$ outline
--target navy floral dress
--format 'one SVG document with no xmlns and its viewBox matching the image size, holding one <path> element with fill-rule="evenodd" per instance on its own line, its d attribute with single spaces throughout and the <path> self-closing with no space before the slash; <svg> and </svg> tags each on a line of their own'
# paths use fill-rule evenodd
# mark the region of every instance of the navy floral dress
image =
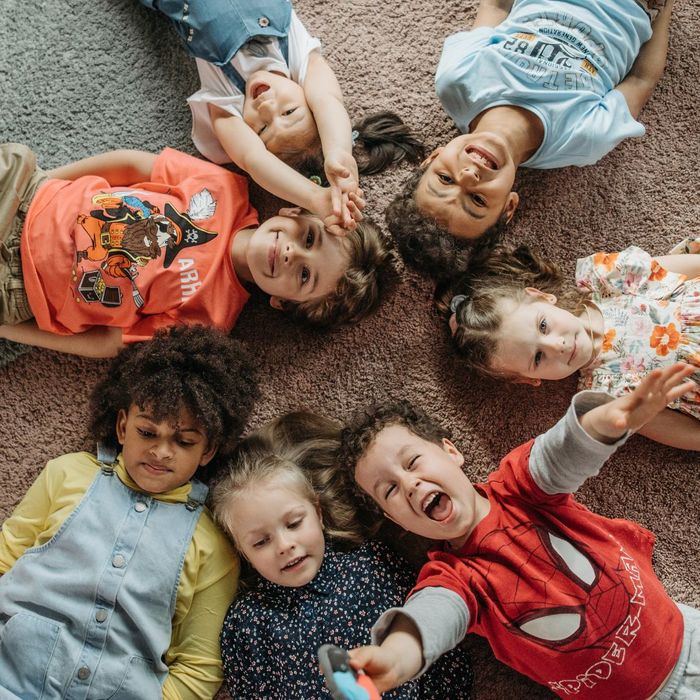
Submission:
<svg viewBox="0 0 700 700">
<path fill-rule="evenodd" d="M 253 589 L 243 592 L 229 608 L 221 633 L 221 648 L 226 686 L 233 699 L 315 700 L 331 697 L 318 670 L 317 649 L 321 644 L 330 643 L 346 648 L 370 644 L 370 627 L 385 609 L 402 604 L 415 582 L 415 574 L 404 560 L 380 542 L 368 542 L 348 552 L 339 552 L 327 541 L 325 556 L 319 572 L 308 585 L 297 588 L 283 587 L 260 578 Z M 421 677 L 383 695 L 384 700 L 466 700 L 470 697 L 472 671 L 467 653 L 459 648 L 444 655 Z"/>
</svg>

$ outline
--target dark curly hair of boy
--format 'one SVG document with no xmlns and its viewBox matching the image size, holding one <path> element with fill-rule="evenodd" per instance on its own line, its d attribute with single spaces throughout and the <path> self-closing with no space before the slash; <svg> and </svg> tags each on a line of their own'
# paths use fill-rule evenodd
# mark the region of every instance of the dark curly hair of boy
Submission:
<svg viewBox="0 0 700 700">
<path fill-rule="evenodd" d="M 444 438 L 451 439 L 451 434 L 426 413 L 406 400 L 380 402 L 357 412 L 346 422 L 341 434 L 341 443 L 338 453 L 337 461 L 340 468 L 350 475 L 349 482 L 354 496 L 361 507 L 371 513 L 377 514 L 381 512 L 375 501 L 357 485 L 354 476 L 357 463 L 365 454 L 377 436 L 383 429 L 395 425 L 403 426 L 413 434 L 427 441 L 441 445 Z"/>
<path fill-rule="evenodd" d="M 492 247 L 503 237 L 507 223 L 506 218 L 501 219 L 477 239 L 471 240 L 455 237 L 433 219 L 424 215 L 419 209 L 415 201 L 415 192 L 424 173 L 423 168 L 418 168 L 404 184 L 400 193 L 390 203 L 385 213 L 387 225 L 405 262 L 418 271 L 436 280 L 440 280 L 463 273 L 466 269 L 472 256 Z"/>
<path fill-rule="evenodd" d="M 90 433 L 94 439 L 118 450 L 119 446 L 115 427 L 119 410 L 128 411 L 131 405 L 147 408 L 155 421 L 175 423 L 184 408 L 202 427 L 208 441 L 218 446 L 217 454 L 196 476 L 203 480 L 208 479 L 231 453 L 238 442 L 258 394 L 257 382 L 250 357 L 241 343 L 215 329 L 201 325 L 179 325 L 156 332 L 152 340 L 128 345 L 111 362 L 104 377 L 94 388 L 90 397 Z"/>
</svg>

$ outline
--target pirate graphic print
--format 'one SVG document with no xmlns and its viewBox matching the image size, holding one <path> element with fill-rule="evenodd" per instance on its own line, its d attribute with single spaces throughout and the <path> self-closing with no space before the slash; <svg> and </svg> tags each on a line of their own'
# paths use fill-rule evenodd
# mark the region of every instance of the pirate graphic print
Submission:
<svg viewBox="0 0 700 700">
<path fill-rule="evenodd" d="M 124 296 L 117 280 L 126 280 L 131 288 L 130 298 L 138 309 L 144 305 L 144 300 L 138 285 L 139 268 L 143 268 L 153 261 L 163 258 L 163 268 L 167 269 L 181 250 L 189 247 L 203 245 L 215 238 L 217 233 L 203 229 L 194 222 L 209 219 L 215 214 L 216 204 L 211 193 L 206 188 L 191 196 L 187 212 L 181 213 L 171 203 L 166 203 L 163 212 L 144 198 L 148 192 L 131 191 L 96 194 L 91 200 L 96 207 L 88 215 L 80 214 L 75 221 L 87 235 L 85 247 L 76 249 L 76 270 L 74 276 L 79 297 L 88 303 L 97 302 L 107 307 L 122 305 Z M 99 263 L 97 268 L 90 263 Z"/>
</svg>

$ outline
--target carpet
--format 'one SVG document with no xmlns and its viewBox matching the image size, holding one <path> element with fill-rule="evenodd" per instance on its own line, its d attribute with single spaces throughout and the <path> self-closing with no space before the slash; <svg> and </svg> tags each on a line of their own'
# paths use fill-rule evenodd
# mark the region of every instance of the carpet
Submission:
<svg viewBox="0 0 700 700">
<path fill-rule="evenodd" d="M 186 97 L 198 87 L 196 71 L 169 25 L 133 0 L 3 0 L 0 10 L 0 139 L 30 144 L 45 169 L 116 147 L 157 151 L 168 145 L 193 153 Z M 247 342 L 259 360 L 262 395 L 249 424 L 251 428 L 282 412 L 306 406 L 340 418 L 374 399 L 406 397 L 440 418 L 453 432 L 456 444 L 465 452 L 470 476 L 482 480 L 509 450 L 548 428 L 563 414 L 576 387 L 574 378 L 537 389 L 469 379 L 449 351 L 445 330 L 431 309 L 431 284 L 406 270 L 398 290 L 372 319 L 327 335 L 298 328 L 259 297 L 250 301 L 233 333 Z M 676 0 L 666 74 L 643 113 L 647 136 L 625 142 L 594 167 L 524 173 L 520 178 L 521 210 L 510 228 L 508 240 L 523 241 L 545 250 L 572 274 L 576 258 L 601 249 L 617 250 L 633 243 L 659 254 L 688 234 L 700 235 L 697 167 L 700 163 L 697 35 L 700 28 L 700 8 L 689 0 Z M 444 36 L 470 25 L 476 0 L 409 0 L 400 4 L 383 0 L 295 0 L 296 9 L 310 31 L 322 39 L 325 55 L 341 82 L 351 118 L 388 108 L 403 116 L 431 150 L 457 134 L 434 95 L 433 78 Z M 579 493 L 581 501 L 603 515 L 633 519 L 658 534 L 655 569 L 674 600 L 700 606 L 700 463 L 695 456 L 633 437 Z M 0 519 L 8 515 L 50 457 L 92 445 L 86 436 L 86 396 L 106 363 L 34 349 L 0 370 Z M 476 673 L 475 698 L 547 698 L 551 694 L 496 662 L 483 641 L 470 638 Z M 364 179 L 369 214 L 381 222 L 383 210 L 409 170 L 402 169 Z M 252 200 L 268 215 L 279 205 L 252 187 Z"/>
</svg>

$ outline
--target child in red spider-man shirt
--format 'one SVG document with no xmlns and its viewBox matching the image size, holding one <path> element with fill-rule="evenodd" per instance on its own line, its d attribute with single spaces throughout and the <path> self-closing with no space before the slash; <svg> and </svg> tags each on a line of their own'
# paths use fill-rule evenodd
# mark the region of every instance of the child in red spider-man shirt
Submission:
<svg viewBox="0 0 700 700">
<path fill-rule="evenodd" d="M 605 393 L 588 391 L 577 393 L 567 414 L 548 432 L 512 451 L 484 484 L 473 485 L 461 469 L 465 459 L 434 420 L 405 402 L 379 405 L 358 415 L 345 429 L 340 464 L 352 472 L 359 496 L 407 531 L 445 543 L 430 554 L 404 607 L 386 611 L 372 629 L 376 645 L 352 650 L 352 666 L 364 669 L 382 692 L 421 674 L 438 657 L 472 631 L 487 637 L 497 658 L 563 697 L 602 700 L 687 699 L 700 697 L 700 611 L 672 602 L 650 564 L 654 535 L 632 521 L 604 519 L 576 501 L 572 495 L 589 476 L 595 475 L 618 446 L 674 399 L 697 386 L 687 379 L 693 369 L 681 362 L 648 375 L 632 393 L 615 399 Z"/>
</svg>

